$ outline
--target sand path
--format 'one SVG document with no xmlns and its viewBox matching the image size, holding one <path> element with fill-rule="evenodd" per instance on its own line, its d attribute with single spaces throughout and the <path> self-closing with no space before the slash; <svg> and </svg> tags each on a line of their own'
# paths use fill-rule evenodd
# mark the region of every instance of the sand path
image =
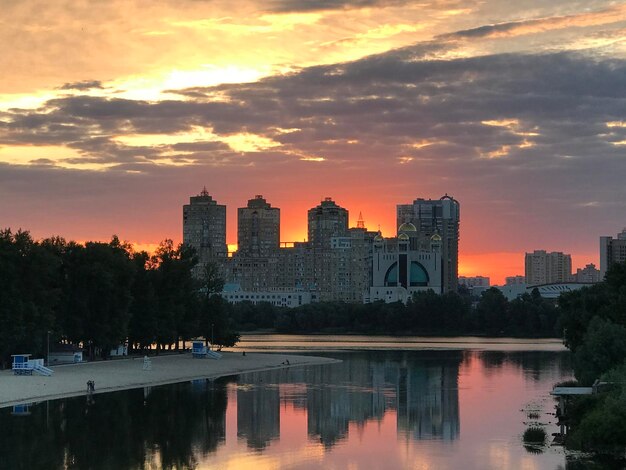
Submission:
<svg viewBox="0 0 626 470">
<path fill-rule="evenodd" d="M 30 376 L 14 376 L 11 370 L 0 371 L 0 408 L 23 403 L 81 395 L 85 394 L 88 380 L 95 381 L 95 393 L 101 393 L 127 389 L 181 382 L 198 378 L 209 378 L 270 369 L 308 365 L 326 364 L 339 361 L 329 358 L 280 354 L 247 353 L 245 357 L 241 353 L 225 352 L 220 360 L 204 359 L 193 359 L 190 353 L 185 354 L 151 357 L 151 370 L 143 370 L 143 360 L 139 358 L 105 361 L 52 367 L 54 374 L 49 377 L 36 375 Z"/>
</svg>

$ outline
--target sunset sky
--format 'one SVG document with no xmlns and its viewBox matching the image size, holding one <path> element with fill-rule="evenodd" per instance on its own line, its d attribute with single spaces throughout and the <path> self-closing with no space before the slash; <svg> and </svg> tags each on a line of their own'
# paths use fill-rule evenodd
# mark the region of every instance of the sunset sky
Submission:
<svg viewBox="0 0 626 470">
<path fill-rule="evenodd" d="M 598 261 L 599 235 L 614 235 L 626 225 L 626 2 L 583 0 L 450 0 L 414 2 L 399 0 L 304 0 L 226 1 L 192 0 L 22 1 L 0 0 L 0 227 L 29 229 L 36 239 L 57 234 L 73 240 L 108 240 L 112 234 L 147 248 L 166 238 L 182 241 L 182 205 L 205 186 L 212 196 L 228 208 L 228 243 L 236 244 L 236 209 L 258 193 L 281 210 L 281 239 L 289 242 L 306 238 L 306 211 L 328 195 L 349 211 L 352 226 L 361 211 L 367 227 L 395 236 L 395 206 L 419 197 L 438 198 L 448 192 L 461 203 L 460 274 L 485 274 L 500 283 L 505 275 L 523 274 L 523 252 L 539 249 L 572 253 L 574 268 Z"/>
</svg>

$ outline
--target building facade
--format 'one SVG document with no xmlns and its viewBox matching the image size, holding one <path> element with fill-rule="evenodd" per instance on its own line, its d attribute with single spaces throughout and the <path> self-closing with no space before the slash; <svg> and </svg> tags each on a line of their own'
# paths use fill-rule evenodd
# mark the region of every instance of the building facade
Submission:
<svg viewBox="0 0 626 470">
<path fill-rule="evenodd" d="M 348 229 L 349 215 L 347 210 L 337 205 L 330 197 L 326 197 L 319 205 L 313 208 L 308 211 L 308 242 L 315 248 L 330 248 L 331 238 L 336 237 L 343 237 L 348 235 Z"/>
<path fill-rule="evenodd" d="M 438 294 L 443 292 L 442 274 L 443 266 L 441 253 L 442 247 L 442 238 L 437 234 L 432 235 L 429 245 L 425 247 L 420 241 L 420 233 L 412 223 L 404 223 L 399 228 L 397 237 L 386 239 L 379 234 L 373 241 L 372 272 L 373 279 L 369 294 L 365 301 L 374 302 L 380 300 L 387 302 L 406 302 L 414 293 L 431 289 Z"/>
<path fill-rule="evenodd" d="M 247 206 L 242 208 L 238 208 L 237 218 L 238 228 L 238 247 L 237 251 L 240 256 L 249 257 L 268 257 L 275 256 L 279 248 L 280 240 L 280 209 L 272 206 L 261 195 L 257 195 L 254 199 L 248 200 Z"/>
<path fill-rule="evenodd" d="M 458 282 L 458 252 L 460 221 L 460 203 L 447 194 L 437 200 L 417 198 L 410 204 L 402 204 L 397 206 L 397 228 L 406 223 L 411 223 L 416 227 L 417 233 L 417 249 L 429 249 L 431 237 L 436 234 L 441 237 L 441 255 L 443 259 L 441 275 L 443 290 L 445 292 L 457 290 Z"/>
<path fill-rule="evenodd" d="M 202 264 L 214 260 L 224 260 L 227 256 L 226 231 L 226 206 L 217 203 L 204 188 L 199 195 L 190 197 L 190 203 L 183 206 L 183 242 L 195 248 Z"/>
<path fill-rule="evenodd" d="M 517 275 L 513 276 L 509 276 L 505 278 L 505 285 L 526 285 L 526 280 L 525 276 L 520 275 Z"/>
<path fill-rule="evenodd" d="M 525 253 L 525 273 L 526 283 L 528 286 L 553 283 L 565 283 L 570 282 L 572 273 L 571 262 L 571 256 L 562 252 L 547 252 L 544 250 L 536 250 L 532 253 Z"/>
<path fill-rule="evenodd" d="M 610 266 L 616 263 L 626 263 L 626 228 L 624 228 L 621 233 L 618 234 L 616 239 L 610 236 L 604 236 L 600 237 L 600 280 L 604 279 L 606 273 Z"/>
<path fill-rule="evenodd" d="M 583 268 L 578 268 L 576 272 L 573 276 L 573 281 L 577 283 L 597 283 L 601 280 L 600 276 L 600 272 L 593 263 L 592 264 L 588 264 Z"/>
</svg>

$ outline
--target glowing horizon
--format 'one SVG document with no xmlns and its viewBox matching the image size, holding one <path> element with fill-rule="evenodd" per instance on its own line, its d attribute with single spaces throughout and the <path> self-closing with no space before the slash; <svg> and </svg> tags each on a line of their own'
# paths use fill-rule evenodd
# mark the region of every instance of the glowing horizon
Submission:
<svg viewBox="0 0 626 470">
<path fill-rule="evenodd" d="M 490 276 L 493 283 L 523 271 L 523 252 L 541 249 L 571 253 L 575 268 L 598 260 L 598 238 L 616 233 L 626 224 L 625 148 L 626 120 L 621 102 L 626 80 L 626 3 L 606 0 L 562 0 L 512 4 L 495 1 L 364 2 L 353 0 L 320 3 L 297 0 L 213 2 L 158 0 L 148 10 L 140 0 L 80 1 L 24 0 L 3 5 L 3 26 L 0 30 L 0 61 L 8 73 L 0 75 L 0 227 L 27 228 L 38 238 L 55 235 L 82 240 L 108 240 L 113 233 L 140 246 L 154 246 L 167 237 L 180 242 L 182 205 L 203 186 L 228 210 L 227 243 L 236 244 L 235 209 L 257 193 L 282 210 L 281 241 L 300 241 L 306 237 L 306 211 L 327 194 L 350 211 L 352 226 L 361 211 L 369 229 L 395 236 L 395 206 L 419 197 L 437 198 L 449 192 L 461 203 L 460 274 Z"/>
</svg>

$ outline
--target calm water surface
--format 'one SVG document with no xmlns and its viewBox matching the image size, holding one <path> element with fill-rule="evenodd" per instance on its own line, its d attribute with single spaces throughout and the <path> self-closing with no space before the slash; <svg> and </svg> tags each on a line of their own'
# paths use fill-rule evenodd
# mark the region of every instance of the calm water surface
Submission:
<svg viewBox="0 0 626 470">
<path fill-rule="evenodd" d="M 250 373 L 232 377 L 98 395 L 90 402 L 84 397 L 40 403 L 24 409 L 0 409 L 0 469 L 149 469 L 172 468 L 221 469 L 467 469 L 569 469 L 562 448 L 549 446 L 539 449 L 525 449 L 520 436 L 531 421 L 543 424 L 549 434 L 556 431 L 552 414 L 554 403 L 548 394 L 555 382 L 571 377 L 569 353 L 558 351 L 483 351 L 463 349 L 459 350 L 375 350 L 326 353 L 344 362 L 330 365 Z"/>
</svg>

